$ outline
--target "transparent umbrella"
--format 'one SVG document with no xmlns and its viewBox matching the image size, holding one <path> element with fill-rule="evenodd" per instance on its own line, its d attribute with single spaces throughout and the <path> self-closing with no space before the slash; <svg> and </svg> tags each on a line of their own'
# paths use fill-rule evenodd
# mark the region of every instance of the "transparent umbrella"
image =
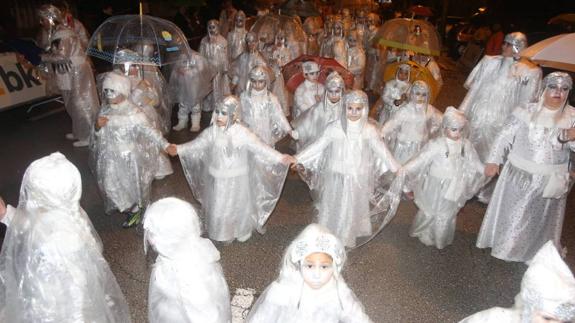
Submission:
<svg viewBox="0 0 575 323">
<path fill-rule="evenodd" d="M 128 62 L 144 65 L 161 66 L 177 62 L 187 55 L 191 57 L 191 52 L 185 36 L 179 28 L 171 22 L 160 18 L 144 15 L 123 15 L 111 17 L 99 26 L 92 36 L 87 48 L 87 54 L 104 60 L 114 64 L 122 64 Z M 141 47 L 153 48 L 144 52 L 139 52 L 131 57 L 117 54 L 124 49 L 133 49 Z"/>
<path fill-rule="evenodd" d="M 422 20 L 402 18 L 397 18 L 388 21 L 379 28 L 373 39 L 372 46 L 381 48 L 386 47 L 391 47 L 431 56 L 439 56 L 441 48 L 440 38 L 437 31 L 433 25 L 426 21 Z"/>
<path fill-rule="evenodd" d="M 281 32 L 287 37 L 287 44 L 291 51 L 292 57 L 298 57 L 305 52 L 306 42 L 307 38 L 300 20 L 299 17 L 295 17 L 275 14 L 268 14 L 258 18 L 251 27 L 250 31 L 256 33 L 259 39 L 266 38 L 268 43 L 273 43 L 275 35 Z"/>
</svg>

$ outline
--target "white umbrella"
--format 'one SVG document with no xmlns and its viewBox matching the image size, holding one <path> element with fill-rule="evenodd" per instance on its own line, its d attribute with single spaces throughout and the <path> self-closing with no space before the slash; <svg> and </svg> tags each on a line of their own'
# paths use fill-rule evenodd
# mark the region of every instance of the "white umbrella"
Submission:
<svg viewBox="0 0 575 323">
<path fill-rule="evenodd" d="M 571 33 L 569 34 L 563 34 L 546 39 L 535 44 L 521 51 L 520 55 L 529 59 L 543 66 L 574 72 L 575 72 L 575 33 Z"/>
</svg>

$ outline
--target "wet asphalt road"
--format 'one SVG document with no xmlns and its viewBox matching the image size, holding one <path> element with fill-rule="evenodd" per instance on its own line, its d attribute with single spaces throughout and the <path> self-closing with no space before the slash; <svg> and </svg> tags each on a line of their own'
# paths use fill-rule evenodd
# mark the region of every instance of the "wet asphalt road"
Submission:
<svg viewBox="0 0 575 323">
<path fill-rule="evenodd" d="M 417 210 L 412 202 L 402 202 L 398 214 L 381 235 L 367 245 L 350 253 L 343 275 L 364 305 L 368 314 L 376 322 L 455 322 L 474 312 L 493 306 L 510 306 L 520 286 L 520 281 L 526 266 L 518 263 L 509 263 L 490 257 L 488 250 L 475 249 L 475 241 L 486 207 L 473 199 L 462 210 L 457 220 L 457 230 L 453 244 L 443 250 L 425 246 L 416 239 L 408 237 L 408 230 Z M 0 194 L 9 204 L 16 205 L 22 175 L 30 162 L 55 151 L 60 151 L 81 170 L 83 181 L 82 205 L 90 216 L 104 243 L 104 253 L 129 303 L 134 322 L 146 322 L 148 280 L 154 255 L 144 255 L 141 229 L 124 230 L 120 227 L 124 217 L 117 215 L 107 216 L 93 176 L 88 169 L 88 148 L 75 148 L 63 137 L 71 128 L 70 118 L 62 112 L 34 121 L 20 109 L 0 114 Z M 294 174 L 290 173 L 276 210 L 271 216 L 265 235 L 256 234 L 245 243 L 235 242 L 226 246 L 218 244 L 226 277 L 232 293 L 238 288 L 252 287 L 259 293 L 277 276 L 280 259 L 287 244 L 309 223 L 313 222 L 313 209 L 307 186 Z M 177 159 L 172 159 L 175 174 L 153 183 L 153 200 L 174 195 L 195 203 Z M 446 85 L 435 105 L 442 110 L 448 105 L 458 105 L 466 92 L 461 88 L 465 75 L 449 64 L 443 72 Z M 570 250 L 567 259 L 571 268 L 575 268 L 573 193 L 570 195 L 564 228 L 563 243 Z M 169 141 L 176 143 L 186 142 L 193 137 L 188 131 L 170 134 Z M 289 153 L 289 142 L 283 140 L 278 149 Z"/>
</svg>

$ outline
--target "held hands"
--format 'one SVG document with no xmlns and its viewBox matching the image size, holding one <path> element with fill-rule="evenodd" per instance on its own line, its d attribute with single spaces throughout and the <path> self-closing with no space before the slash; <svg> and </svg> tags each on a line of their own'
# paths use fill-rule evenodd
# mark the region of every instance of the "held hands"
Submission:
<svg viewBox="0 0 575 323">
<path fill-rule="evenodd" d="M 281 161 L 284 165 L 288 165 L 288 166 L 296 163 L 297 161 L 293 156 L 286 154 L 284 154 Z"/>
<path fill-rule="evenodd" d="M 314 96 L 316 103 L 317 103 L 321 101 L 321 96 L 320 95 L 316 95 Z"/>
<path fill-rule="evenodd" d="M 298 140 L 299 139 L 299 135 L 297 131 L 295 130 L 291 130 L 290 132 L 290 136 L 295 140 Z"/>
<path fill-rule="evenodd" d="M 96 129 L 99 129 L 105 126 L 109 120 L 107 117 L 99 116 L 96 123 Z"/>
<path fill-rule="evenodd" d="M 500 169 L 499 165 L 491 163 L 487 163 L 485 167 L 484 174 L 488 177 L 492 177 L 500 173 Z"/>
<path fill-rule="evenodd" d="M 173 144 L 169 144 L 168 147 L 165 148 L 166 153 L 171 156 L 174 157 L 178 154 L 177 147 L 177 145 Z"/>
<path fill-rule="evenodd" d="M 563 140 L 566 141 L 566 142 L 575 140 L 575 128 L 570 128 L 563 131 Z"/>
</svg>

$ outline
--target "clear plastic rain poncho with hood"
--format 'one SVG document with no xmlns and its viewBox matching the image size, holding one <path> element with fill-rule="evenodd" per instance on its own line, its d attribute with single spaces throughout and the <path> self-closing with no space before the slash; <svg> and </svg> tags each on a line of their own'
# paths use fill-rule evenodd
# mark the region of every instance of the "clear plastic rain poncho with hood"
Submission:
<svg viewBox="0 0 575 323">
<path fill-rule="evenodd" d="M 162 199 L 151 204 L 146 211 L 143 223 L 145 246 L 150 245 L 158 254 L 151 273 L 148 297 L 148 318 L 150 323 L 178 322 L 227 323 L 231 322 L 231 314 L 228 287 L 220 263 L 220 253 L 209 239 L 201 237 L 201 222 L 193 206 L 189 203 L 172 197 Z"/>
<path fill-rule="evenodd" d="M 404 95 L 406 97 L 411 84 L 410 81 L 411 66 L 408 64 L 402 64 L 397 68 L 395 78 L 385 83 L 385 86 L 381 97 L 376 104 L 376 110 L 378 113 L 378 121 L 382 126 L 386 121 L 390 120 L 392 116 L 404 106 L 407 100 L 403 100 Z M 407 80 L 400 80 L 400 73 L 407 74 Z M 399 102 L 399 105 L 395 104 Z"/>
<path fill-rule="evenodd" d="M 296 142 L 297 151 L 300 151 L 317 140 L 323 133 L 330 123 L 340 120 L 343 108 L 343 98 L 345 87 L 345 83 L 342 77 L 336 72 L 332 72 L 326 79 L 326 90 L 323 99 L 315 106 L 303 112 L 299 117 L 292 121 L 292 125 L 297 133 L 298 139 Z"/>
<path fill-rule="evenodd" d="M 402 180 L 402 177 L 407 177 L 406 185 L 409 191 L 413 191 L 415 196 L 414 200 L 419 209 L 410 230 L 410 236 L 419 238 L 423 244 L 441 249 L 452 243 L 455 230 L 456 216 L 467 200 L 471 198 L 484 183 L 484 166 L 481 162 L 472 144 L 466 137 L 466 127 L 467 121 L 462 113 L 452 107 L 448 107 L 443 117 L 442 128 L 443 136 L 432 140 L 426 144 L 418 154 L 407 162 L 400 170 L 396 180 Z"/>
<path fill-rule="evenodd" d="M 233 96 L 229 96 L 219 103 L 212 119 L 212 125 L 203 131 L 195 140 L 178 146 L 178 151 L 184 172 L 195 198 L 202 204 L 202 211 L 206 219 L 209 238 L 218 241 L 228 241 L 238 238 L 247 239 L 254 229 L 261 230 L 277 203 L 287 174 L 288 166 L 282 163 L 283 155 L 273 149 L 237 121 L 240 107 L 239 100 Z M 227 123 L 218 126 L 218 119 Z"/>
<path fill-rule="evenodd" d="M 50 40 L 50 49 L 48 53 L 42 55 L 42 61 L 51 66 L 55 74 L 55 80 L 58 88 L 63 98 L 65 107 L 72 120 L 73 138 L 78 139 L 78 146 L 86 146 L 89 140 L 99 105 L 94 78 L 90 62 L 85 53 L 85 49 L 74 31 L 61 23 L 61 12 L 52 5 L 42 5 L 37 12 L 38 16 L 49 21 L 54 27 Z"/>
<path fill-rule="evenodd" d="M 350 33 L 346 36 L 347 40 L 347 48 L 346 63 L 345 67 L 353 74 L 354 78 L 352 89 L 357 90 L 363 89 L 364 78 L 366 63 L 366 55 L 359 38 L 357 31 L 350 31 Z"/>
<path fill-rule="evenodd" d="M 290 50 L 287 46 L 287 38 L 283 33 L 279 33 L 276 37 L 274 46 L 271 54 L 270 65 L 274 73 L 275 77 L 272 88 L 272 92 L 277 96 L 286 117 L 290 115 L 290 100 L 289 93 L 286 86 L 282 72 L 282 68 L 293 59 Z"/>
<path fill-rule="evenodd" d="M 247 319 L 247 323 L 266 323 L 270 322 L 285 323 L 315 322 L 330 323 L 368 323 L 372 322 L 365 312 L 363 306 L 354 293 L 347 285 L 341 273 L 346 260 L 345 248 L 339 239 L 323 226 L 316 224 L 310 224 L 293 240 L 286 250 L 281 265 L 279 277 L 266 288 L 253 307 Z M 332 260 L 331 269 L 333 273 L 330 279 L 321 288 L 315 289 L 305 282 L 302 272 L 306 258 L 315 253 L 327 254 Z"/>
<path fill-rule="evenodd" d="M 507 322 L 520 323 L 543 322 L 573 322 L 575 318 L 575 278 L 567 265 L 560 255 L 553 242 L 549 241 L 543 245 L 530 262 L 521 282 L 521 290 L 515 298 L 515 305 L 510 308 L 494 307 L 474 314 L 464 319 L 459 323 L 494 323 Z"/>
<path fill-rule="evenodd" d="M 0 256 L 0 322 L 81 322 L 122 323 L 131 321 L 128 307 L 124 297 L 103 255 L 101 242 L 88 217 L 80 205 L 82 187 L 80 174 L 77 168 L 60 153 L 54 153 L 35 161 L 29 166 L 23 177 L 18 208 L 14 212 Z"/>
<path fill-rule="evenodd" d="M 408 103 L 401 108 L 388 120 L 385 123 L 381 129 L 381 135 L 388 145 L 396 160 L 402 164 L 417 154 L 430 138 L 432 138 L 441 127 L 442 115 L 435 107 L 428 103 L 430 96 L 429 86 L 424 81 L 416 81 L 410 86 L 408 97 Z"/>
<path fill-rule="evenodd" d="M 493 140 L 491 151 L 485 162 L 492 164 L 501 165 L 502 169 L 486 212 L 478 237 L 477 246 L 481 248 L 490 247 L 492 256 L 509 261 L 528 261 L 546 241 L 553 240 L 559 249 L 567 196 L 569 189 L 569 166 L 571 152 L 575 150 L 575 143 L 560 141 L 562 134 L 573 126 L 575 122 L 572 107 L 567 104 L 568 94 L 572 87 L 572 79 L 568 74 L 561 72 L 554 72 L 547 75 L 543 81 L 543 90 L 538 102 L 529 104 L 516 108 L 509 117 L 498 135 Z M 555 110 L 548 108 L 545 103 L 546 99 L 561 100 L 560 107 Z"/>
<path fill-rule="evenodd" d="M 361 91 L 352 91 L 344 96 L 344 109 L 342 109 L 339 122 L 334 122 L 329 125 L 321 137 L 296 155 L 297 163 L 304 167 L 300 171 L 300 175 L 312 191 L 318 213 L 318 222 L 332 231 L 347 247 L 355 247 L 357 237 L 368 236 L 372 235 L 372 224 L 370 218 L 372 211 L 370 201 L 375 193 L 378 180 L 387 171 L 396 172 L 399 166 L 384 143 L 379 137 L 376 127 L 368 119 L 369 108 L 367 95 Z"/>
<path fill-rule="evenodd" d="M 266 66 L 256 66 L 249 72 L 249 81 L 246 90 L 241 95 L 241 114 L 240 119 L 248 128 L 262 139 L 268 145 L 273 146 L 280 140 L 292 132 L 291 127 L 282 110 L 281 104 L 275 95 L 268 90 L 271 71 Z M 267 85 L 260 90 L 255 89 L 253 82 L 263 82 Z"/>
<path fill-rule="evenodd" d="M 229 61 L 232 62 L 241 54 L 246 50 L 246 36 L 248 32 L 245 25 L 246 19 L 246 14 L 240 10 L 235 13 L 234 18 L 234 25 L 233 29 L 229 31 L 227 35 L 228 51 L 229 51 L 228 56 Z"/>
<path fill-rule="evenodd" d="M 232 86 L 235 86 L 234 90 L 235 96 L 240 96 L 243 92 L 247 90 L 247 85 L 250 77 L 250 73 L 254 67 L 261 65 L 262 67 L 268 64 L 257 48 L 257 34 L 250 32 L 246 34 L 246 50 L 242 53 L 239 56 L 236 60 L 231 63 L 230 73 Z"/>
<path fill-rule="evenodd" d="M 469 75 L 463 86 L 470 90 L 458 108 L 466 114 L 470 128 L 470 140 L 475 146 L 483 162 L 487 158 L 493 141 L 501 129 L 507 118 L 516 107 L 536 100 L 542 74 L 541 69 L 524 59 L 518 60 L 514 57 L 498 56 L 485 56 L 475 67 Z M 513 54 L 517 56 L 520 51 L 527 46 L 527 38 L 521 33 L 516 32 L 507 35 L 504 42 L 513 48 Z"/>
<path fill-rule="evenodd" d="M 208 62 L 216 72 L 215 76 L 212 80 L 212 93 L 207 97 L 202 106 L 202 111 L 211 111 L 214 109 L 215 103 L 223 99 L 224 96 L 230 94 L 228 72 L 230 63 L 228 57 L 227 40 L 220 34 L 219 30 L 220 26 L 218 20 L 209 20 L 207 24 L 208 34 L 202 38 L 199 49 L 199 53 L 206 58 Z"/>
<path fill-rule="evenodd" d="M 320 56 L 325 57 L 334 58 L 340 65 L 345 67 L 347 64 L 347 47 L 346 42 L 344 37 L 343 22 L 336 17 L 333 23 L 332 31 L 331 35 L 323 40 L 320 51 Z"/>
<path fill-rule="evenodd" d="M 296 89 L 294 93 L 294 100 L 292 117 L 295 119 L 301 114 L 319 102 L 323 96 L 326 88 L 317 80 L 320 70 L 320 65 L 312 61 L 302 62 L 302 68 L 305 79 Z"/>
<path fill-rule="evenodd" d="M 365 74 L 365 81 L 366 89 L 374 91 L 378 91 L 378 84 L 381 78 L 382 64 L 380 57 L 380 49 L 372 45 L 374 38 L 377 32 L 378 26 L 381 18 L 375 13 L 369 13 L 367 20 L 368 27 L 364 36 L 364 48 L 366 52 L 367 58 L 366 66 L 370 67 Z"/>
<path fill-rule="evenodd" d="M 107 118 L 107 124 L 94 132 L 91 145 L 91 164 L 96 176 L 101 194 L 104 200 L 107 214 L 116 208 L 121 212 L 128 211 L 136 206 L 144 207 L 149 203 L 151 183 L 157 172 L 158 155 L 168 146 L 168 142 L 163 138 L 159 130 L 152 126 L 143 112 L 128 99 L 131 89 L 130 79 L 112 71 L 105 76 L 103 83 L 103 91 L 107 100 L 119 101 L 115 103 L 108 103 L 102 106 L 99 116 Z M 125 100 L 119 100 L 122 95 Z"/>
</svg>

